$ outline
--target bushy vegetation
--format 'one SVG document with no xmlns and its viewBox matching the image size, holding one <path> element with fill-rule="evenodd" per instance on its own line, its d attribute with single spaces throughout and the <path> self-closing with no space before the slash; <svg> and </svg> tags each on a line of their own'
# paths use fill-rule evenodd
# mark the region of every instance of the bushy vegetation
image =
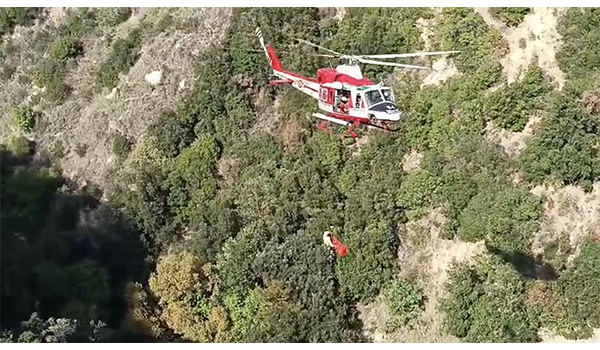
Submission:
<svg viewBox="0 0 600 350">
<path fill-rule="evenodd" d="M 69 36 L 64 37 L 57 37 L 50 47 L 50 56 L 55 59 L 61 61 L 76 57 L 81 54 L 83 49 L 81 43 L 75 39 Z"/>
<path fill-rule="evenodd" d="M 490 10 L 490 14 L 494 17 L 504 22 L 507 26 L 511 27 L 515 27 L 519 25 L 523 20 L 526 15 L 531 12 L 531 8 L 527 7 L 491 7 Z"/>
<path fill-rule="evenodd" d="M 580 184 L 590 189 L 592 182 L 600 178 L 600 156 L 598 147 L 600 124 L 600 113 L 591 114 L 577 101 L 566 95 L 560 95 L 550 101 L 549 114 L 542 124 L 542 129 L 538 135 L 531 140 L 521 158 L 521 163 L 526 179 L 535 183 L 547 180 L 560 184 Z"/>
<path fill-rule="evenodd" d="M 600 38 L 600 9 L 591 7 L 589 8 L 570 8 L 565 15 L 560 18 L 557 29 L 564 43 L 556 56 L 561 69 L 568 74 L 575 80 L 592 80 L 598 75 L 600 64 L 600 48 L 595 44 Z M 575 86 L 578 82 L 572 82 Z"/>
<path fill-rule="evenodd" d="M 23 107 L 16 108 L 12 113 L 13 117 L 13 123 L 20 129 L 24 132 L 31 132 L 35 126 L 38 118 L 40 114 L 36 112 L 29 107 L 21 106 Z"/>
<path fill-rule="evenodd" d="M 7 149 L 16 155 L 21 157 L 26 156 L 30 154 L 32 150 L 32 143 L 27 137 L 20 135 L 11 135 L 7 142 Z"/>
<path fill-rule="evenodd" d="M 488 256 L 482 256 L 474 266 L 460 265 L 451 270 L 447 289 L 449 294 L 442 304 L 442 309 L 445 314 L 445 326 L 448 332 L 466 342 L 532 342 L 537 340 L 537 330 L 526 310 L 524 292 L 525 286 L 518 273 L 508 265 L 502 263 L 500 259 Z"/>
<path fill-rule="evenodd" d="M 100 8 L 98 15 L 98 21 L 101 26 L 108 27 L 112 27 L 116 26 L 121 23 L 126 21 L 130 17 L 132 13 L 132 9 L 128 7 L 112 7 L 108 8 Z"/>
<path fill-rule="evenodd" d="M 392 326 L 405 326 L 415 319 L 423 308 L 424 298 L 420 290 L 407 280 L 405 279 L 394 279 L 386 284 L 382 290 L 387 305 L 392 314 L 397 317 L 393 321 Z"/>
<path fill-rule="evenodd" d="M 507 53 L 507 46 L 498 30 L 487 25 L 481 16 L 469 8 L 444 8 L 440 17 L 439 28 L 436 32 L 436 40 L 442 50 L 458 50 L 462 52 L 456 56 L 455 60 L 458 70 L 466 72 L 471 72 L 489 87 L 500 79 L 501 69 L 497 59 Z"/>
<path fill-rule="evenodd" d="M 124 38 L 118 38 L 112 45 L 111 52 L 109 56 L 102 64 L 98 72 L 98 81 L 101 86 L 109 88 L 113 88 L 117 82 L 120 73 L 127 73 L 137 60 L 139 53 L 139 49 L 141 42 L 141 37 L 139 29 L 134 29 Z"/>
<path fill-rule="evenodd" d="M 42 12 L 43 8 L 13 7 L 2 7 L 0 10 L 0 37 L 11 33 L 16 25 L 20 25 L 25 26 L 31 24 Z"/>
<path fill-rule="evenodd" d="M 538 134 L 529 141 L 526 149 L 520 160 L 526 179 L 534 183 L 546 181 L 559 184 L 579 184 L 590 190 L 592 183 L 600 178 L 599 167 L 600 157 L 598 152 L 600 117 L 599 111 L 593 105 L 593 97 L 586 100 L 585 96 L 593 96 L 593 91 L 597 90 L 600 72 L 596 63 L 600 57 L 597 45 L 588 44 L 599 35 L 600 13 L 597 9 L 580 9 L 572 8 L 560 20 L 557 28 L 565 43 L 557 54 L 557 59 L 562 70 L 568 74 L 570 78 L 562 92 L 547 95 L 544 107 L 548 114 L 544 119 Z"/>
<path fill-rule="evenodd" d="M 461 213 L 459 219 L 458 237 L 465 241 L 471 241 L 484 240 L 490 247 L 508 254 L 522 253 L 527 255 L 533 233 L 537 231 L 538 227 L 536 220 L 540 211 L 540 199 L 529 195 L 526 191 L 515 189 L 507 186 L 489 187 L 475 195 Z"/>
<path fill-rule="evenodd" d="M 126 136 L 120 133 L 116 133 L 113 137 L 113 141 L 112 148 L 114 154 L 121 158 L 124 158 L 130 153 L 133 143 L 130 139 Z"/>
<path fill-rule="evenodd" d="M 45 88 L 44 96 L 52 102 L 60 104 L 66 100 L 70 95 L 73 88 L 64 82 L 64 78 L 68 70 L 74 66 L 76 58 L 82 55 L 84 50 L 82 40 L 84 36 L 94 30 L 97 25 L 95 12 L 84 8 L 75 10 L 69 14 L 63 23 L 52 31 L 54 39 L 50 41 L 48 49 L 49 55 L 41 60 L 38 67 L 33 73 L 32 79 L 34 84 L 40 88 Z"/>
<path fill-rule="evenodd" d="M 591 240 L 582 246 L 581 251 L 573 261 L 564 271 L 556 282 L 551 285 L 547 294 L 548 298 L 541 305 L 543 309 L 543 321 L 561 335 L 569 339 L 583 339 L 591 337 L 594 329 L 600 327 L 600 312 L 596 306 L 600 300 L 599 276 L 597 272 L 600 265 L 600 244 Z"/>
<path fill-rule="evenodd" d="M 497 122 L 502 127 L 514 131 L 522 131 L 533 112 L 544 108 L 548 93 L 552 90 L 552 86 L 550 85 L 541 68 L 534 64 L 526 71 L 522 80 L 499 89 L 489 94 L 485 102 L 484 110 L 488 118 Z"/>
<path fill-rule="evenodd" d="M 485 242 L 489 252 L 473 262 L 452 267 L 442 307 L 447 332 L 467 342 L 537 342 L 537 330 L 543 325 L 570 337 L 586 337 L 597 324 L 598 243 L 588 243 L 571 263 L 564 252 L 548 258 L 559 272 L 557 281 L 537 281 L 530 248 L 540 218 L 541 200 L 528 193 L 528 185 L 551 181 L 589 185 L 598 179 L 598 111 L 582 94 L 594 84 L 586 76 L 557 93 L 538 65 L 532 63 L 521 80 L 489 91 L 504 82 L 499 60 L 507 51 L 500 34 L 470 8 L 444 8 L 439 15 L 428 9 L 350 9 L 342 21 L 326 18 L 315 8 L 236 8 L 225 42 L 203 51 L 198 59 L 193 86 L 176 109 L 166 111 L 135 146 L 122 134 L 113 134 L 113 152 L 122 160 L 109 188 L 109 204 L 102 204 L 94 197 L 68 190 L 67 182 L 44 169 L 31 168 L 23 139 L 18 142 L 19 157 L 2 152 L 2 326 L 13 330 L 8 341 L 86 341 L 122 339 L 141 334 L 164 341 L 233 342 L 343 342 L 364 340 L 355 305 L 383 299 L 393 316 L 386 331 L 417 324 L 428 291 L 417 288 L 412 278 L 401 279 L 396 255 L 400 245 L 427 237 L 407 237 L 402 225 L 437 208 L 448 220 L 441 238 Z M 419 76 L 404 72 L 395 77 L 397 103 L 408 116 L 399 134 L 370 133 L 360 150 L 331 135 L 317 131 L 305 117 L 316 108 L 312 99 L 286 88 L 276 90 L 267 86 L 269 71 L 264 53 L 258 52 L 254 30 L 259 23 L 267 42 L 274 45 L 285 68 L 308 75 L 332 62 L 308 54 L 315 50 L 292 39 L 301 38 L 346 53 L 389 53 L 423 50 L 417 19 L 435 17 L 434 49 L 463 51 L 453 58 L 461 73 L 438 86 L 420 87 Z M 116 26 L 130 16 L 130 9 L 103 9 L 99 11 L 79 10 L 49 45 L 50 60 L 41 72 L 43 86 L 62 83 L 63 73 L 81 52 L 80 40 L 97 26 Z M 98 84 L 111 89 L 136 61 L 142 38 L 175 25 L 170 17 L 141 27 L 113 42 L 107 60 L 99 63 Z M 520 132 L 531 115 L 539 112 L 544 121 L 519 159 L 513 159 L 483 136 L 488 121 Z M 582 15 L 570 12 L 560 29 L 565 36 L 584 43 L 588 36 L 581 30 L 594 21 L 595 12 L 584 10 Z M 270 133 L 259 128 L 267 106 L 282 117 L 276 123 L 294 123 L 298 130 L 293 148 L 278 131 Z M 334 259 L 322 240 L 323 230 L 331 230 L 348 249 L 347 257 Z M 411 149 L 423 153 L 420 168 L 407 174 L 402 169 L 403 156 Z M 571 47 L 566 45 L 559 60 L 569 74 L 574 76 Z M 389 78 L 390 68 L 368 67 L 363 72 L 374 80 Z M 526 183 L 514 184 L 510 176 L 522 169 Z M 530 302 L 533 294 L 541 296 L 538 304 Z M 593 47 L 583 53 L 593 58 Z"/>
</svg>

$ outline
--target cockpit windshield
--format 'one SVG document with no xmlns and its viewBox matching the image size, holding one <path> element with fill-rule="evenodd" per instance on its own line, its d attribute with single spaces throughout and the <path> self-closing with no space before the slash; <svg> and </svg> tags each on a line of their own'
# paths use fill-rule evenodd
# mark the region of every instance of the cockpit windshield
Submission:
<svg viewBox="0 0 600 350">
<path fill-rule="evenodd" d="M 389 88 L 385 88 L 381 90 L 383 95 L 384 99 L 389 102 L 394 102 L 394 97 L 390 89 Z"/>
<path fill-rule="evenodd" d="M 365 97 L 367 101 L 368 106 L 370 107 L 374 105 L 379 103 L 384 102 L 383 98 L 379 90 L 370 90 L 365 93 Z"/>
</svg>

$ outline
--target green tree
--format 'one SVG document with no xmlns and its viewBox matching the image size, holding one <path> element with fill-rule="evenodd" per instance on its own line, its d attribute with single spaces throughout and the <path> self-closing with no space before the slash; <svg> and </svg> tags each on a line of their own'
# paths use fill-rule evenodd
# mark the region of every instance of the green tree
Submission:
<svg viewBox="0 0 600 350">
<path fill-rule="evenodd" d="M 590 188 L 592 182 L 597 180 L 600 175 L 600 160 L 597 145 L 600 140 L 598 132 L 600 128 L 600 115 L 596 114 L 590 115 L 579 102 L 566 95 L 561 94 L 552 99 L 550 103 L 549 115 L 542 123 L 540 132 L 528 142 L 528 146 L 522 154 L 520 161 L 526 180 L 536 183 L 544 181 L 555 182 L 559 184 L 579 184 Z"/>
<path fill-rule="evenodd" d="M 423 307 L 424 299 L 421 291 L 412 283 L 405 279 L 394 279 L 387 283 L 386 283 L 382 289 L 382 293 L 389 309 L 397 318 L 396 322 L 401 326 L 407 325 L 411 320 L 417 318 Z"/>
<path fill-rule="evenodd" d="M 533 342 L 537 340 L 537 328 L 525 309 L 524 284 L 516 271 L 496 257 L 490 256 L 480 256 L 475 265 L 471 266 L 466 264 L 455 266 L 450 272 L 449 279 L 446 289 L 448 294 L 441 304 L 441 309 L 445 314 L 445 327 L 449 333 L 460 338 L 466 342 Z"/>
<path fill-rule="evenodd" d="M 475 241 L 483 239 L 488 245 L 508 254 L 521 253 L 528 254 L 533 234 L 538 228 L 537 220 L 540 214 L 540 200 L 530 195 L 525 191 L 505 186 L 503 187 L 489 187 L 479 193 L 471 199 L 465 209 L 460 213 L 459 220 L 460 225 L 457 233 L 459 238 L 466 241 Z"/>
<path fill-rule="evenodd" d="M 364 232 L 356 232 L 350 231 L 345 233 L 341 238 L 349 250 L 348 257 L 339 262 L 339 276 L 340 284 L 349 291 L 349 294 L 355 297 L 359 300 L 370 300 L 376 296 L 385 282 L 391 279 L 394 265 L 395 251 L 395 235 L 390 226 L 381 221 L 372 224 L 365 228 Z"/>
<path fill-rule="evenodd" d="M 507 26 L 511 27 L 515 27 L 519 25 L 523 20 L 526 15 L 531 12 L 531 8 L 527 7 L 491 7 L 490 10 L 490 14 L 494 17 L 506 23 Z"/>
<path fill-rule="evenodd" d="M 593 336 L 593 329 L 600 326 L 600 312 L 596 306 L 600 300 L 600 278 L 597 272 L 600 265 L 600 246 L 599 242 L 587 241 L 577 256 L 551 287 L 549 304 L 544 306 L 544 324 L 556 330 L 560 334 L 570 339 L 584 339 Z"/>
</svg>

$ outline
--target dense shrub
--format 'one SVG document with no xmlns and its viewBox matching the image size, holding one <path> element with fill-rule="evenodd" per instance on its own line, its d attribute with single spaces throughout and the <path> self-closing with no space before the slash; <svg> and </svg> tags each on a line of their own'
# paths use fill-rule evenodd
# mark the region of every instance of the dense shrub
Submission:
<svg viewBox="0 0 600 350">
<path fill-rule="evenodd" d="M 349 249 L 348 258 L 341 260 L 339 266 L 340 284 L 347 290 L 349 294 L 360 300 L 370 300 L 378 294 L 382 286 L 392 277 L 395 253 L 394 249 L 396 237 L 390 227 L 383 222 L 370 224 L 363 232 L 354 232 L 347 230 L 343 236 L 344 242 Z"/>
<path fill-rule="evenodd" d="M 97 16 L 97 10 L 92 8 L 73 8 L 68 11 L 66 20 L 57 28 L 57 35 L 60 37 L 71 37 L 79 39 L 90 33 L 96 28 L 98 23 Z"/>
<path fill-rule="evenodd" d="M 545 97 L 552 89 L 543 72 L 537 65 L 531 65 L 526 72 L 522 80 L 492 92 L 485 101 L 485 112 L 489 118 L 497 122 L 501 127 L 515 131 L 522 131 L 529 118 L 534 110 L 544 108 Z"/>
<path fill-rule="evenodd" d="M 406 325 L 418 316 L 423 307 L 424 299 L 421 291 L 409 281 L 405 279 L 393 279 L 382 288 L 382 293 L 389 309 L 397 318 L 397 323 L 402 326 Z"/>
<path fill-rule="evenodd" d="M 556 55 L 561 70 L 569 74 L 571 78 L 579 79 L 588 78 L 592 78 L 599 72 L 600 62 L 600 47 L 596 44 L 600 39 L 600 8 L 570 8 L 565 15 L 560 18 L 558 24 L 557 29 L 564 43 Z"/>
<path fill-rule="evenodd" d="M 170 188 L 169 205 L 172 211 L 175 215 L 175 222 L 179 224 L 190 224 L 190 222 L 198 221 L 197 217 L 197 212 L 199 208 L 205 208 L 206 202 L 212 198 L 216 189 L 215 183 L 213 177 L 213 173 L 219 150 L 213 138 L 207 135 L 203 135 L 188 148 L 174 159 L 169 177 L 167 182 Z M 193 225 L 197 227 L 198 222 Z"/>
<path fill-rule="evenodd" d="M 35 126 L 39 115 L 38 113 L 34 111 L 29 107 L 19 107 L 13 111 L 13 123 L 23 131 L 26 132 L 31 132 Z"/>
<path fill-rule="evenodd" d="M 462 51 L 454 59 L 459 70 L 465 72 L 471 72 L 477 74 L 485 70 L 489 70 L 490 65 L 504 55 L 507 51 L 507 45 L 502 39 L 500 32 L 494 28 L 489 27 L 480 15 L 470 8 L 444 8 L 440 17 L 437 34 L 437 40 L 442 50 L 457 50 Z M 491 86 L 496 81 L 489 81 L 487 86 Z"/>
<path fill-rule="evenodd" d="M 16 25 L 27 25 L 34 21 L 42 12 L 43 8 L 12 7 L 11 7 L 2 7 L 0 10 L 0 38 L 6 34 L 10 34 Z"/>
<path fill-rule="evenodd" d="M 545 317 L 546 324 L 556 330 L 560 334 L 570 339 L 584 339 L 592 336 L 594 328 L 600 327 L 600 311 L 597 306 L 600 301 L 600 276 L 598 272 L 600 265 L 600 246 L 599 242 L 587 241 L 577 256 L 551 287 L 549 305 L 544 305 Z"/>
<path fill-rule="evenodd" d="M 459 218 L 460 225 L 457 233 L 459 238 L 465 241 L 475 241 L 483 239 L 490 246 L 507 254 L 522 253 L 528 253 L 532 237 L 538 226 L 536 220 L 540 214 L 540 200 L 530 195 L 525 191 L 516 189 L 509 186 L 496 186 L 485 188 L 470 200 L 465 209 L 461 211 Z"/>
<path fill-rule="evenodd" d="M 100 85 L 109 88 L 113 88 L 118 81 L 120 73 L 127 73 L 130 68 L 135 64 L 139 54 L 139 47 L 141 43 L 141 32 L 137 29 L 135 29 L 130 32 L 126 38 L 119 38 L 113 43 L 109 57 L 102 63 L 98 73 L 98 81 Z"/>
<path fill-rule="evenodd" d="M 439 185 L 440 179 L 436 177 L 425 169 L 411 174 L 402 182 L 399 193 L 398 200 L 398 205 L 403 208 L 407 209 L 409 217 L 417 217 L 424 213 L 430 207 L 433 202 L 433 196 Z"/>
<path fill-rule="evenodd" d="M 33 81 L 35 85 L 41 88 L 45 87 L 46 89 L 45 94 L 49 100 L 58 103 L 62 102 L 72 93 L 72 88 L 63 82 L 63 78 L 66 71 L 64 61 L 61 61 L 53 59 L 43 60 L 40 68 L 33 73 Z"/>
<path fill-rule="evenodd" d="M 178 116 L 172 113 L 163 113 L 159 119 L 149 129 L 149 133 L 155 138 L 158 148 L 162 150 L 167 157 L 176 157 L 183 149 L 191 144 L 195 138 L 193 126 L 179 119 Z"/>
<path fill-rule="evenodd" d="M 592 182 L 597 180 L 600 176 L 600 159 L 598 146 L 600 125 L 600 115 L 596 114 L 590 115 L 579 102 L 566 95 L 561 94 L 552 99 L 549 103 L 549 115 L 542 123 L 540 132 L 528 142 L 528 145 L 521 157 L 520 161 L 526 180 L 538 183 L 546 180 L 562 184 L 580 184 L 589 188 Z"/>
<path fill-rule="evenodd" d="M 515 27 L 519 25 L 523 20 L 526 15 L 532 10 L 528 7 L 491 7 L 490 10 L 490 14 L 494 17 L 504 22 L 507 26 L 511 27 Z"/>
<path fill-rule="evenodd" d="M 50 55 L 53 59 L 60 60 L 66 60 L 70 58 L 74 58 L 82 53 L 83 49 L 81 43 L 76 39 L 72 37 L 68 36 L 60 36 L 55 39 L 50 48 Z"/>
<path fill-rule="evenodd" d="M 448 332 L 466 342 L 532 342 L 537 340 L 537 331 L 524 306 L 524 284 L 520 279 L 518 273 L 507 265 L 502 263 L 499 258 L 482 256 L 473 267 L 465 264 L 456 266 L 450 271 L 447 287 L 448 295 L 442 302 L 442 309 L 445 314 L 444 324 Z"/>
<path fill-rule="evenodd" d="M 109 8 L 100 8 L 98 15 L 98 21 L 101 26 L 109 27 L 113 27 L 125 21 L 130 17 L 132 13 L 132 9 L 128 7 L 113 7 Z"/>
<path fill-rule="evenodd" d="M 20 135 L 11 135 L 8 140 L 7 145 L 8 150 L 12 152 L 16 155 L 20 157 L 26 156 L 30 154 L 33 149 L 31 141 L 27 137 Z"/>
</svg>

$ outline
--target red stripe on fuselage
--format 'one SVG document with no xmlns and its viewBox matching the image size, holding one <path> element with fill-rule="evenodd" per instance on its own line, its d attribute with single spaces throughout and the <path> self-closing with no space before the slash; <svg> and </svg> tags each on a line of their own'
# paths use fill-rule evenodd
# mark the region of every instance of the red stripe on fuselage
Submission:
<svg viewBox="0 0 600 350">
<path fill-rule="evenodd" d="M 297 78 L 311 82 L 316 83 L 317 83 L 317 80 L 313 78 L 308 78 L 298 74 L 292 72 L 286 71 L 282 69 L 278 70 L 279 69 L 274 69 L 274 70 L 284 74 L 290 75 Z"/>
</svg>

